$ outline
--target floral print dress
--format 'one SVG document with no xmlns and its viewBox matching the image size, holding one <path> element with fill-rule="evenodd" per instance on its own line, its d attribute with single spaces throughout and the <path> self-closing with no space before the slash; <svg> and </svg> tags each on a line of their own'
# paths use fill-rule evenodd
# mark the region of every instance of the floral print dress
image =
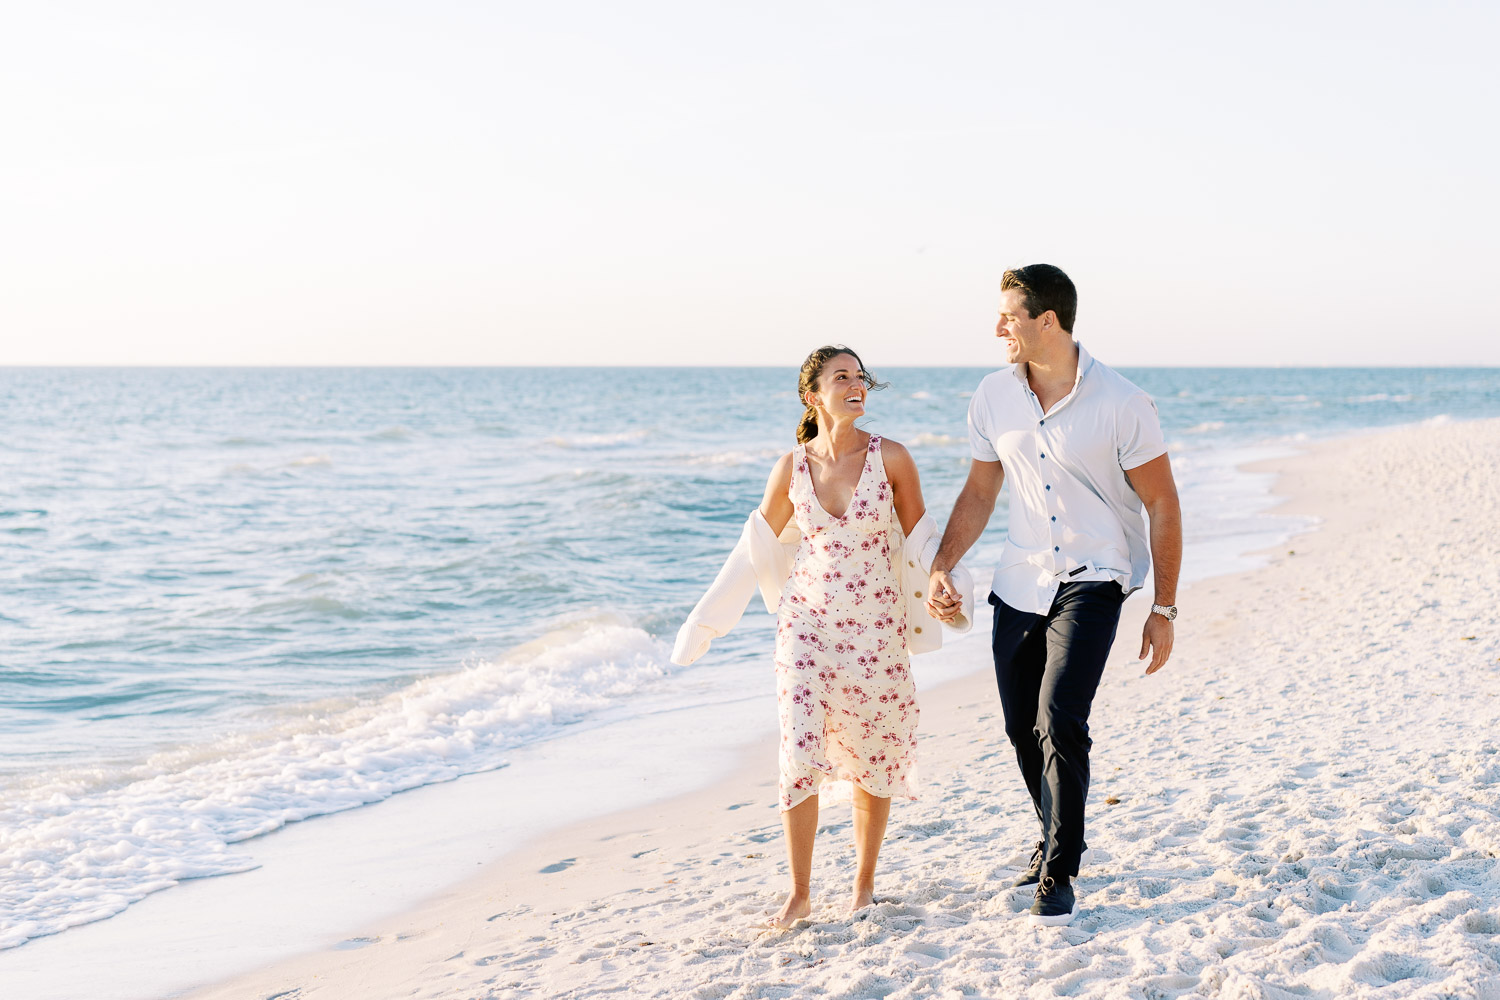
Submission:
<svg viewBox="0 0 1500 1000">
<path fill-rule="evenodd" d="M 877 434 L 871 436 L 859 480 L 843 517 L 830 516 L 816 497 L 804 446 L 795 447 L 789 495 L 802 536 L 791 575 L 781 594 L 775 653 L 780 729 L 780 807 L 788 810 L 816 792 L 826 801 L 849 798 L 853 781 L 875 796 L 916 798 L 915 740 L 918 712 L 906 645 L 906 616 L 897 569 L 892 565 L 892 532 L 897 530 L 891 485 L 887 479 Z"/>
</svg>

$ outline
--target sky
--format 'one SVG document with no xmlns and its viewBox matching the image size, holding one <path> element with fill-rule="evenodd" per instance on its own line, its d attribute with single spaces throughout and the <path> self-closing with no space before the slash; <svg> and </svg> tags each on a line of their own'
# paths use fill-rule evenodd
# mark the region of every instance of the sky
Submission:
<svg viewBox="0 0 1500 1000">
<path fill-rule="evenodd" d="M 993 325 L 1003 269 L 1040 260 L 1065 268 L 1081 291 L 1075 334 L 1101 360 L 1120 365 L 1500 365 L 1500 171 L 1498 5 L 1486 2 L 1004 3 L 407 2 L 58 2 L 11 10 L 0 45 L 0 364 L 303 365 L 795 365 L 819 343 L 848 342 L 872 365 L 998 365 Z"/>
</svg>

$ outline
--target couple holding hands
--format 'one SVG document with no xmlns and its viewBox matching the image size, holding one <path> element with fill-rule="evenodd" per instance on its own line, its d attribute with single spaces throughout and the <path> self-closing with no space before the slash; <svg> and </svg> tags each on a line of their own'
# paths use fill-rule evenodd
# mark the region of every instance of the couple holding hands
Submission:
<svg viewBox="0 0 1500 1000">
<path fill-rule="evenodd" d="M 997 334 L 1010 365 L 984 377 L 971 399 L 967 421 L 973 464 L 941 538 L 923 503 L 917 467 L 905 447 L 855 427 L 872 389 L 882 388 L 848 347 L 820 347 L 802 364 L 798 394 L 806 407 L 794 449 L 775 463 L 760 507 L 751 515 L 728 561 L 679 632 L 672 660 L 689 664 L 735 624 L 756 590 L 777 620 L 775 659 L 780 726 L 779 791 L 791 876 L 790 893 L 771 925 L 785 929 L 810 913 L 810 875 L 820 796 L 851 796 L 857 867 L 850 912 L 873 903 L 875 869 L 893 796 L 915 799 L 918 710 L 908 655 L 939 648 L 942 626 L 965 632 L 973 612 L 973 583 L 958 561 L 982 534 L 1006 480 L 1011 489 L 1006 543 L 991 585 L 994 663 L 1005 725 L 1042 830 L 1028 867 L 1013 884 L 1037 887 L 1029 919 L 1042 925 L 1065 924 L 1077 913 L 1073 886 L 1084 851 L 1084 816 L 1089 778 L 1088 716 L 1127 594 L 1141 588 L 1154 559 L 1155 601 L 1143 631 L 1140 656 L 1153 674 L 1171 655 L 1181 540 L 1180 510 L 1156 408 L 1145 392 L 1089 355 L 1072 337 L 1078 295 L 1061 269 L 1040 263 L 1004 273 Z"/>
</svg>

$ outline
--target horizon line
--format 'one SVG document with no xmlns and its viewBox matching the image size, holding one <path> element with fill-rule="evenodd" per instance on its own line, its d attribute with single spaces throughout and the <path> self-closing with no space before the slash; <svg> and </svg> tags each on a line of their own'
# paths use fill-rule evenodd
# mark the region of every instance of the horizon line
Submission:
<svg viewBox="0 0 1500 1000">
<path fill-rule="evenodd" d="M 614 369 L 658 369 L 689 370 L 706 368 L 775 369 L 793 368 L 796 364 L 655 364 L 640 362 L 608 364 L 503 364 L 469 363 L 435 364 L 407 363 L 96 363 L 0 363 L 0 371 L 41 370 L 270 370 L 477 370 Z M 1111 363 L 1114 368 L 1186 369 L 1283 369 L 1319 369 L 1338 370 L 1361 369 L 1398 369 L 1421 370 L 1448 369 L 1500 369 L 1500 363 L 1446 363 L 1419 365 L 1405 363 L 1331 364 L 1161 364 Z M 881 368 L 1001 370 L 1011 365 L 961 364 L 942 365 L 886 363 Z"/>
</svg>

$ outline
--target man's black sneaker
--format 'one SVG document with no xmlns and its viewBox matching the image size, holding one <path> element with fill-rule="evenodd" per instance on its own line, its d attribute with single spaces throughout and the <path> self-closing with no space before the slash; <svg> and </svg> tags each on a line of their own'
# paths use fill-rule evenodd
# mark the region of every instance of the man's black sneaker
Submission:
<svg viewBox="0 0 1500 1000">
<path fill-rule="evenodd" d="M 1012 888 L 1019 888 L 1036 884 L 1040 881 L 1044 842 L 1038 841 L 1027 869 L 1011 884 Z M 1079 862 L 1080 868 L 1092 861 L 1092 852 L 1085 843 Z"/>
<path fill-rule="evenodd" d="M 1028 868 L 1012 883 L 1013 889 L 1036 884 L 1040 881 L 1040 874 L 1043 861 L 1043 854 L 1044 842 L 1038 841 L 1032 854 Z"/>
<path fill-rule="evenodd" d="M 1060 881 L 1050 876 L 1041 876 L 1035 898 L 1030 910 L 1030 920 L 1034 925 L 1047 926 L 1058 926 L 1070 923 L 1076 912 L 1076 904 L 1075 895 L 1069 879 L 1065 878 Z"/>
</svg>

